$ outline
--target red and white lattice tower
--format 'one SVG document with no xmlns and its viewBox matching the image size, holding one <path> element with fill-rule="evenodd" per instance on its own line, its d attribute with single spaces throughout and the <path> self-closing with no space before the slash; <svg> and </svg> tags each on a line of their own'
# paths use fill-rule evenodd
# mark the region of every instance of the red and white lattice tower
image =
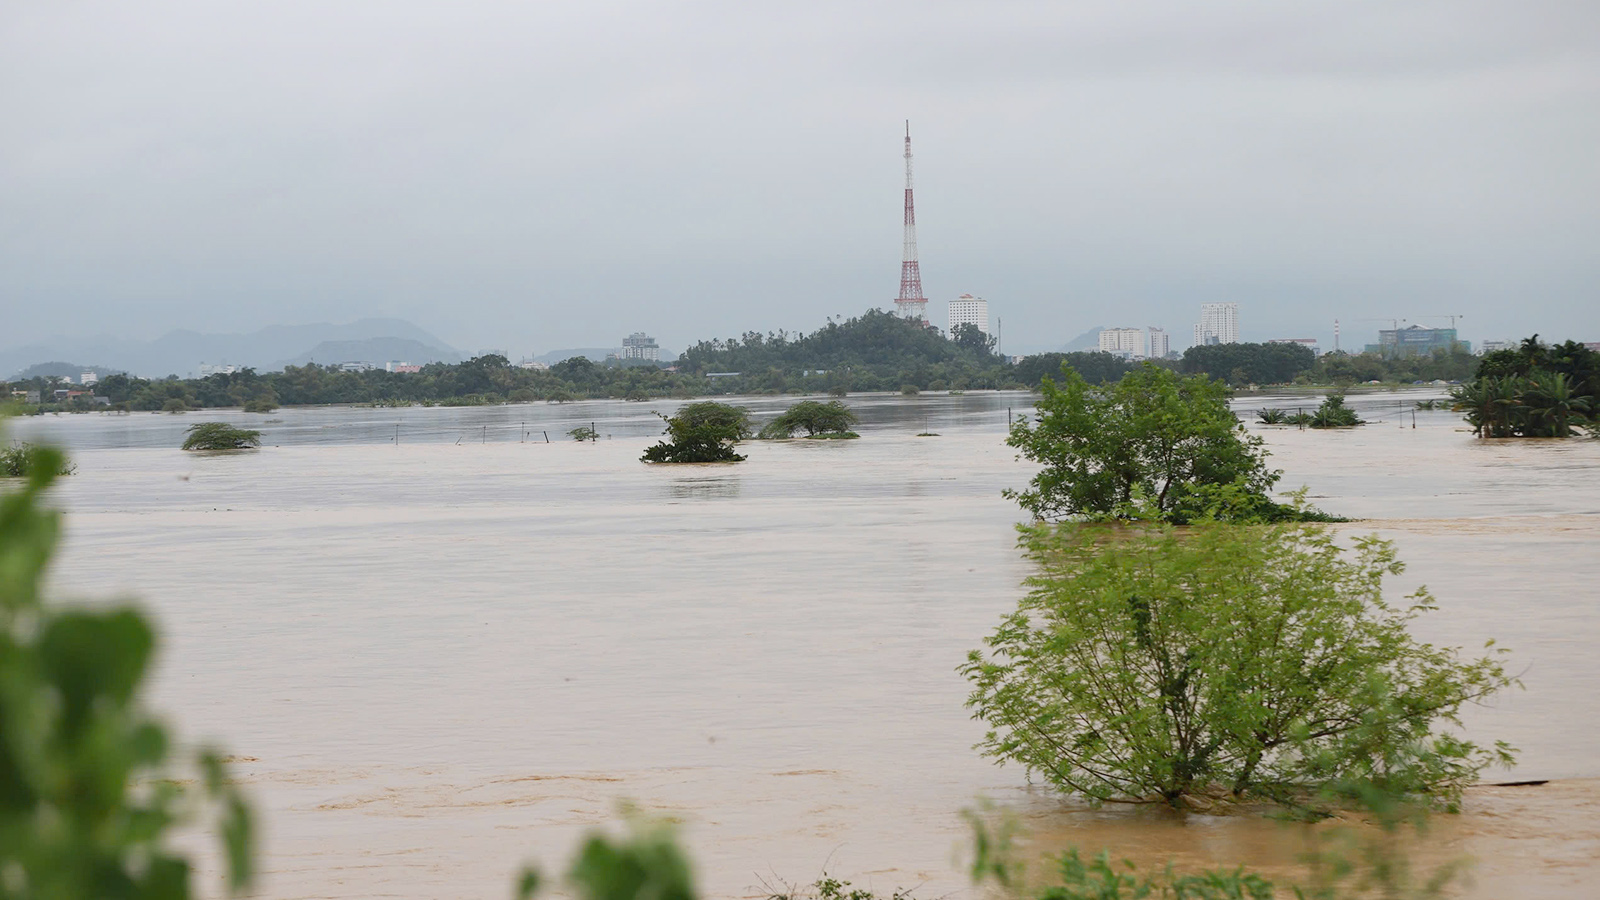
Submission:
<svg viewBox="0 0 1600 900">
<path fill-rule="evenodd" d="M 907 122 L 904 154 L 906 166 L 906 183 L 904 195 L 904 229 L 902 270 L 899 296 L 895 302 L 896 314 L 904 318 L 926 323 L 927 300 L 924 296 L 921 282 L 917 248 L 912 177 L 912 154 L 909 133 L 909 122 Z"/>
</svg>

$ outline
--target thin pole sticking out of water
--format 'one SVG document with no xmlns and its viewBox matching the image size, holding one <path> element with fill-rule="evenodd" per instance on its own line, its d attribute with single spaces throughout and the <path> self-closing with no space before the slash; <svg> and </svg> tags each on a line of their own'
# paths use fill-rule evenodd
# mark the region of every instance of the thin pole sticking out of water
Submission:
<svg viewBox="0 0 1600 900">
<path fill-rule="evenodd" d="M 485 424 L 483 427 L 482 435 L 480 443 L 482 444 L 486 444 L 486 437 L 487 427 Z"/>
<path fill-rule="evenodd" d="M 546 444 L 550 443 L 550 439 L 549 439 L 547 430 L 542 430 Z"/>
<path fill-rule="evenodd" d="M 399 431 L 400 427 L 398 423 L 396 423 L 395 428 L 395 433 L 394 442 L 396 446 L 398 446 L 399 440 Z"/>
</svg>

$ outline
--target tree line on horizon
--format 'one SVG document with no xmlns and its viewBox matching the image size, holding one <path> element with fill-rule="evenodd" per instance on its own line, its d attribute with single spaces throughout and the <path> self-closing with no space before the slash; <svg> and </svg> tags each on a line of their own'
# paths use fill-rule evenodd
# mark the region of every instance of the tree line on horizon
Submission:
<svg viewBox="0 0 1600 900">
<path fill-rule="evenodd" d="M 121 411 L 149 411 L 236 407 L 263 413 L 281 405 L 371 404 L 382 405 L 483 405 L 512 402 L 705 397 L 718 395 L 906 391 L 1037 389 L 1044 377 L 1060 378 L 1063 364 L 1092 384 L 1115 383 L 1139 364 L 1097 351 L 1037 354 L 1015 359 L 996 353 L 994 338 L 967 324 L 950 336 L 883 311 L 871 310 L 809 333 L 748 332 L 738 337 L 700 341 L 686 350 L 674 365 L 621 365 L 574 356 L 544 369 L 521 369 L 499 355 L 480 356 L 457 364 L 431 363 L 416 373 L 347 370 L 313 363 L 265 373 L 251 369 L 196 378 L 146 379 L 119 373 L 101 378 L 93 392 Z M 1344 385 L 1364 382 L 1467 381 L 1475 376 L 1481 359 L 1461 350 L 1394 359 L 1337 353 L 1317 357 L 1306 347 L 1288 344 L 1242 343 L 1190 347 L 1180 359 L 1153 361 L 1154 365 L 1218 379 L 1233 387 L 1290 383 Z M 42 402 L 28 412 L 86 411 L 106 408 L 85 396 L 53 403 L 54 380 L 38 378 L 9 384 L 9 391 L 39 390 Z"/>
</svg>

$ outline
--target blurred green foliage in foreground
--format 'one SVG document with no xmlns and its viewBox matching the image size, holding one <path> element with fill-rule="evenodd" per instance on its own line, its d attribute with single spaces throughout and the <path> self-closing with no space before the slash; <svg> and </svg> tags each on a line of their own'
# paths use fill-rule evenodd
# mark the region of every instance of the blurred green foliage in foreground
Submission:
<svg viewBox="0 0 1600 900">
<path fill-rule="evenodd" d="M 168 730 L 140 705 L 138 691 L 153 658 L 156 642 L 153 627 L 140 611 L 130 606 L 67 607 L 43 601 L 41 582 L 60 535 L 59 514 L 41 506 L 40 498 L 67 463 L 58 450 L 34 447 L 24 481 L 0 494 L 0 898 L 185 898 L 191 895 L 192 863 L 167 845 L 172 830 L 185 823 L 209 817 L 222 841 L 230 890 L 240 892 L 250 884 L 252 824 L 247 805 L 225 776 L 224 763 L 215 752 L 203 752 L 179 765 Z M 183 779 L 185 768 L 197 779 Z"/>
</svg>

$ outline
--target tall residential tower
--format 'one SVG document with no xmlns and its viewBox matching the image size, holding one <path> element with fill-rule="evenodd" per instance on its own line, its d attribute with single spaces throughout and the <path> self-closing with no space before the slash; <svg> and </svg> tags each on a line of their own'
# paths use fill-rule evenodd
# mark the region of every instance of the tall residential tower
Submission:
<svg viewBox="0 0 1600 900">
<path fill-rule="evenodd" d="M 1199 346 L 1210 344 L 1230 344 L 1239 342 L 1238 317 L 1238 303 L 1201 303 L 1200 321 L 1194 327 L 1194 345 Z"/>
</svg>

